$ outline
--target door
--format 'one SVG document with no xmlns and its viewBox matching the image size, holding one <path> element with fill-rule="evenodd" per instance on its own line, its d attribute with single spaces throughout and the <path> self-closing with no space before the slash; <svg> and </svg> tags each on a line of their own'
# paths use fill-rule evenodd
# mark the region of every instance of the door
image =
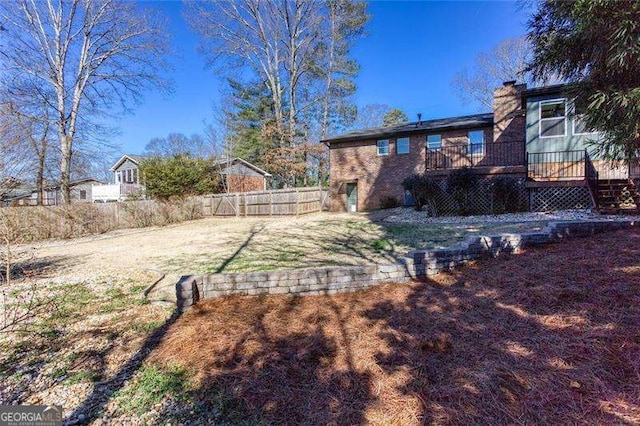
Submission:
<svg viewBox="0 0 640 426">
<path fill-rule="evenodd" d="M 346 183 L 347 206 L 347 211 L 352 213 L 357 211 L 358 200 L 357 199 L 357 183 Z"/>
</svg>

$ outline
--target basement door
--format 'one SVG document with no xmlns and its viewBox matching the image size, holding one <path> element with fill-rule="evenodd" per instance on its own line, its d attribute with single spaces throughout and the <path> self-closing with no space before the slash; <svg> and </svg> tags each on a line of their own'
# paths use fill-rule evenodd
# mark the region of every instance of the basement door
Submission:
<svg viewBox="0 0 640 426">
<path fill-rule="evenodd" d="M 357 183 L 346 183 L 347 206 L 347 211 L 351 213 L 357 212 L 358 199 L 357 198 Z"/>
</svg>

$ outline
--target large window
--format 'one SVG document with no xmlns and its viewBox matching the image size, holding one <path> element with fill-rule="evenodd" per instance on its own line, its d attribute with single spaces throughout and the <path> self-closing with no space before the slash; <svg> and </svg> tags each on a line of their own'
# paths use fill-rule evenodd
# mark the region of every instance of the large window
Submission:
<svg viewBox="0 0 640 426">
<path fill-rule="evenodd" d="M 574 105 L 573 128 L 573 134 L 577 135 L 581 134 L 585 134 L 594 133 L 589 129 L 587 128 L 585 124 L 583 119 L 584 115 L 583 109 L 578 106 L 579 105 Z"/>
<path fill-rule="evenodd" d="M 389 155 L 389 140 L 380 140 L 378 141 L 377 142 L 377 152 L 379 156 L 384 156 Z"/>
<path fill-rule="evenodd" d="M 469 151 L 470 154 L 482 154 L 484 151 L 484 132 L 485 131 L 481 130 L 468 131 Z"/>
<path fill-rule="evenodd" d="M 544 101 L 540 102 L 540 137 L 557 137 L 566 135 L 566 103 L 565 99 L 560 99 L 556 100 Z"/>
<path fill-rule="evenodd" d="M 430 150 L 440 150 L 442 145 L 441 136 L 440 134 L 433 134 L 427 136 L 427 149 Z"/>
<path fill-rule="evenodd" d="M 396 141 L 396 153 L 399 154 L 408 154 L 410 151 L 410 142 L 409 138 L 398 138 Z"/>
</svg>

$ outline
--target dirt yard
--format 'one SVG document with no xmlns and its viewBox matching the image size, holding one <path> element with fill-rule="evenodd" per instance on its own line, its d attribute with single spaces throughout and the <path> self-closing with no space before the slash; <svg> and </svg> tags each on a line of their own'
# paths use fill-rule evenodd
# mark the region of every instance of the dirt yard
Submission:
<svg viewBox="0 0 640 426">
<path fill-rule="evenodd" d="M 225 235 L 240 254 L 257 241 L 297 229 L 300 241 L 310 229 L 329 228 L 324 244 L 348 244 L 337 256 L 369 260 L 390 255 L 376 250 L 371 243 L 393 235 L 362 217 L 331 224 L 329 215 L 294 221 L 199 221 L 178 226 L 69 242 L 51 242 L 34 248 L 44 272 L 56 277 L 43 288 L 51 302 L 41 307 L 24 332 L 0 333 L 0 404 L 61 404 L 71 424 L 461 424 L 640 424 L 640 231 L 629 231 L 570 241 L 517 256 L 487 260 L 412 285 L 388 285 L 339 296 L 230 298 L 202 303 L 180 316 L 171 305 L 150 304 L 140 291 L 158 275 L 139 270 L 167 265 L 162 257 L 185 251 L 190 244 L 215 250 L 212 236 Z M 73 282 L 62 276 L 62 272 L 78 274 Z M 247 232 L 255 226 L 260 230 L 251 239 Z M 224 267 L 242 258 L 236 254 Z M 367 236 L 375 228 L 381 233 Z M 225 225 L 224 233 L 214 229 Z"/>
<path fill-rule="evenodd" d="M 116 274 L 151 272 L 152 282 L 159 276 L 166 274 L 153 297 L 172 300 L 175 284 L 181 275 L 226 272 L 235 272 L 336 265 L 352 265 L 396 260 L 412 248 L 434 248 L 454 245 L 472 234 L 534 230 L 539 229 L 546 225 L 544 221 L 493 223 L 443 223 L 418 225 L 374 222 L 366 215 L 315 214 L 296 218 L 260 218 L 222 219 L 210 218 L 158 228 L 137 229 L 112 232 L 98 236 L 36 243 L 19 247 L 29 262 L 23 267 L 33 270 L 42 278 L 69 277 L 73 279 Z"/>
</svg>

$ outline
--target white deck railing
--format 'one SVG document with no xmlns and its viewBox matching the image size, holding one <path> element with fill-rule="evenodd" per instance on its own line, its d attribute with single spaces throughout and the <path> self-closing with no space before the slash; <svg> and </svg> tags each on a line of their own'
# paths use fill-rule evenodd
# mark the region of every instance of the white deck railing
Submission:
<svg viewBox="0 0 640 426">
<path fill-rule="evenodd" d="M 108 185 L 92 185 L 92 198 L 94 202 L 97 201 L 101 202 L 122 200 L 126 198 L 127 196 L 144 190 L 144 186 L 137 184 L 112 184 Z"/>
</svg>

